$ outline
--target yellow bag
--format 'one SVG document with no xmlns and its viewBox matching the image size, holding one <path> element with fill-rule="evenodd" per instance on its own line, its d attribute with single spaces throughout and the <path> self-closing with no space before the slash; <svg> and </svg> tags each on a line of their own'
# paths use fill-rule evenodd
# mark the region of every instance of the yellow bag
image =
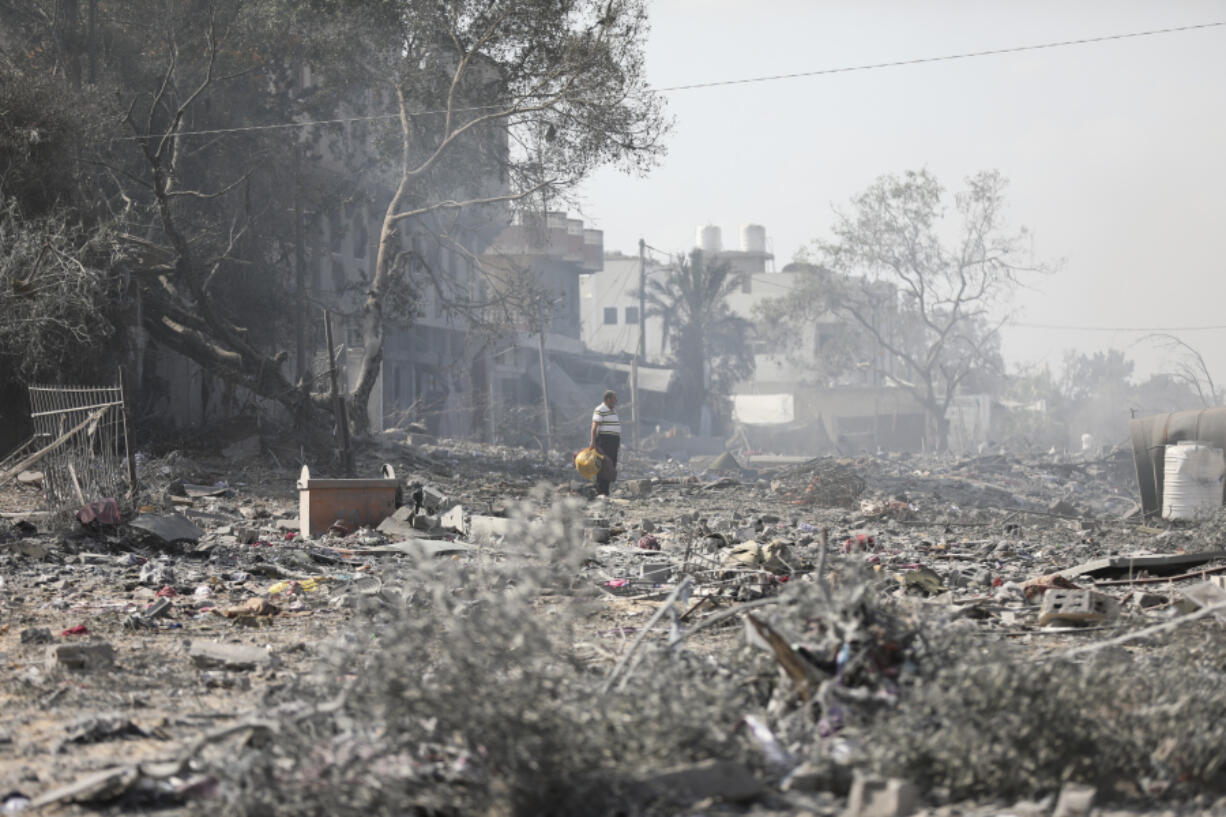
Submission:
<svg viewBox="0 0 1226 817">
<path fill-rule="evenodd" d="M 587 447 L 576 454 L 574 458 L 575 467 L 584 478 L 591 480 L 599 473 L 605 456 L 594 447 Z"/>
</svg>

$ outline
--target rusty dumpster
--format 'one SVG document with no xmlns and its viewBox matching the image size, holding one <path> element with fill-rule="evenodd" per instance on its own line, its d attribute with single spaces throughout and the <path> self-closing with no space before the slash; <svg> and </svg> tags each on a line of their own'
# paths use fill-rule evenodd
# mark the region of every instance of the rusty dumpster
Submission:
<svg viewBox="0 0 1226 817">
<path fill-rule="evenodd" d="M 302 536 L 315 537 L 326 532 L 337 522 L 351 530 L 366 526 L 373 527 L 395 512 L 401 491 L 392 466 L 385 464 L 382 468 L 382 477 L 368 479 L 312 478 L 307 466 L 303 465 L 297 485 L 299 492 L 300 529 Z"/>
</svg>

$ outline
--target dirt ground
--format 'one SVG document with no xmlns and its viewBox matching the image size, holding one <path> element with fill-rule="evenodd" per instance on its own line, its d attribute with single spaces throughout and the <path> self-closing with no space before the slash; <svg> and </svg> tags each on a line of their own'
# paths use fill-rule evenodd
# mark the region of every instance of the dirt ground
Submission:
<svg viewBox="0 0 1226 817">
<path fill-rule="evenodd" d="M 544 462 L 538 452 L 445 440 L 414 443 L 390 434 L 361 449 L 359 474 L 375 474 L 383 461 L 393 464 L 412 507 L 415 486 L 429 488 L 412 536 L 445 548 L 438 556 L 385 551 L 409 531 L 338 530 L 309 541 L 298 535 L 297 462 L 272 440 L 244 458 L 226 458 L 204 446 L 141 456 L 141 492 L 128 518 L 186 516 L 199 534 L 169 543 L 129 525 L 83 527 L 68 513 L 47 514 L 37 485 L 0 487 L 0 665 L 0 812 L 61 814 L 211 811 L 226 799 L 226 779 L 207 770 L 245 752 L 246 723 L 285 710 L 285 695 L 302 679 L 323 673 L 359 677 L 359 668 L 338 669 L 323 658 L 389 636 L 367 608 L 411 617 L 422 589 L 402 579 L 406 564 L 426 558 L 462 572 L 495 564 L 510 584 L 520 569 L 557 574 L 535 594 L 531 610 L 543 620 L 567 617 L 573 654 L 594 680 L 639 674 L 638 658 L 680 650 L 714 666 L 751 652 L 765 669 L 734 682 L 770 685 L 762 713 L 792 757 L 829 758 L 857 727 L 786 716 L 818 689 L 790 673 L 822 677 L 822 660 L 798 670 L 794 662 L 814 640 L 772 613 L 784 593 L 849 593 L 863 582 L 869 599 L 879 598 L 916 633 L 936 627 L 1044 659 L 1099 644 L 1135 660 L 1150 644 L 1192 633 L 1201 645 L 1221 639 L 1222 623 L 1200 612 L 1219 598 L 1212 588 L 1189 600 L 1190 586 L 1217 588 L 1224 525 L 1144 523 L 1131 513 L 1134 492 L 1129 460 L 1117 451 L 1086 457 L 874 457 L 812 460 L 759 456 L 731 462 L 625 456 L 613 498 L 595 500 L 561 453 Z M 707 796 L 659 814 L 839 814 L 857 794 L 844 783 L 788 784 L 789 775 L 746 760 L 763 789 L 753 797 Z M 1215 813 L 1222 788 L 1149 778 L 1097 783 L 1096 813 Z M 929 780 L 915 779 L 918 814 L 1074 814 L 1058 788 L 963 797 Z M 1069 585 L 1111 597 L 1106 614 L 1042 622 L 1044 596 L 1065 586 L 1032 580 L 1069 570 Z M 559 540 L 557 562 L 526 544 L 544 536 L 538 517 L 549 503 L 572 502 L 580 522 Z M 871 681 L 852 681 L 840 663 L 841 686 L 908 706 L 893 680 L 911 666 L 900 658 Z M 1209 553 L 1186 564 L 1076 572 L 1094 560 L 1138 551 L 1170 558 Z M 474 517 L 516 517 L 510 534 L 485 536 L 439 526 L 442 515 L 458 502 L 471 529 Z M 107 644 L 114 658 L 74 669 L 57 650 Z M 199 653 L 213 643 L 250 649 L 226 665 Z M 770 758 L 770 739 L 747 742 Z M 864 631 L 884 639 L 881 623 Z M 1148 638 L 1141 631 L 1173 624 Z"/>
</svg>

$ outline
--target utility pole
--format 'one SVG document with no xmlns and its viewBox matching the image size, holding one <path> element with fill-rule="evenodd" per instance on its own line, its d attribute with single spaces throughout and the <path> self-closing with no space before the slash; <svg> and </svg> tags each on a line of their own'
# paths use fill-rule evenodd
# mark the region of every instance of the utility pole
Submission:
<svg viewBox="0 0 1226 817">
<path fill-rule="evenodd" d="M 552 447 L 552 427 L 550 413 L 550 404 L 546 368 L 545 333 L 543 325 L 538 335 L 538 344 L 540 363 L 540 374 L 543 397 L 543 402 L 546 440 L 545 447 L 545 455 L 547 459 Z"/>
<path fill-rule="evenodd" d="M 632 364 L 631 379 L 631 404 L 633 439 L 634 449 L 638 449 L 641 442 L 639 403 L 638 394 L 638 369 L 640 364 L 645 361 L 645 350 L 646 346 L 645 335 L 645 253 L 646 247 L 644 239 L 640 238 L 639 243 L 639 259 L 640 263 L 638 296 L 639 302 L 638 311 L 639 333 L 637 351 Z"/>
<path fill-rule="evenodd" d="M 301 189 L 301 145 L 295 141 L 293 156 L 294 188 L 293 194 L 295 255 L 294 260 L 296 300 L 295 339 L 296 365 L 296 379 L 301 385 L 307 369 L 305 336 L 307 316 L 306 284 Z"/>
</svg>

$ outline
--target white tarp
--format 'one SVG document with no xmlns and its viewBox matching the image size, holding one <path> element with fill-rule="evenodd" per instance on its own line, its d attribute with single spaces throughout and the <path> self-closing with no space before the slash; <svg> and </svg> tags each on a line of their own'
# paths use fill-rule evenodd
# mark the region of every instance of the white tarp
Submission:
<svg viewBox="0 0 1226 817">
<path fill-rule="evenodd" d="M 791 423 L 795 418 L 793 394 L 788 393 L 763 395 L 749 394 L 733 395 L 733 412 L 735 420 L 742 423 L 754 425 L 773 425 Z"/>
</svg>

